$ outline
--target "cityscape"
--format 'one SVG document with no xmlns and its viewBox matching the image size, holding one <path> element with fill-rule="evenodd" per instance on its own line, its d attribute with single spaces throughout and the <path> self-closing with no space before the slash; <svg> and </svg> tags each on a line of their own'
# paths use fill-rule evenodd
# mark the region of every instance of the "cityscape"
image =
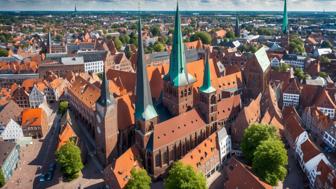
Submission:
<svg viewBox="0 0 336 189">
<path fill-rule="evenodd" d="M 144 0 L 72 0 L 0 0 L 0 113 L 0 188 L 11 189 L 248 189 L 336 189 L 336 9 L 336 1 L 332 0 L 250 0 L 188 0 L 184 1 Z"/>
</svg>

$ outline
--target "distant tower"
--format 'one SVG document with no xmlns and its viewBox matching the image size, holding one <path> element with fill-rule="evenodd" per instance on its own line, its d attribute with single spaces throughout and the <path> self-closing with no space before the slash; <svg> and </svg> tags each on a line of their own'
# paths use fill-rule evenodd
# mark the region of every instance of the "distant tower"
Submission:
<svg viewBox="0 0 336 189">
<path fill-rule="evenodd" d="M 113 159 L 117 157 L 118 153 L 118 145 L 117 147 L 118 139 L 118 133 L 119 135 L 118 126 L 117 106 L 117 102 L 114 98 L 109 91 L 109 83 L 106 77 L 106 73 L 104 68 L 104 73 L 102 81 L 101 90 L 101 94 L 96 104 L 96 118 L 97 122 L 95 130 L 95 137 L 97 148 L 97 154 L 101 162 L 105 165 L 111 163 Z"/>
<path fill-rule="evenodd" d="M 282 29 L 282 33 L 284 34 L 288 34 L 288 20 L 287 5 L 287 0 L 284 0 L 284 7 L 283 16 Z"/>
<path fill-rule="evenodd" d="M 50 53 L 51 53 L 52 47 L 52 40 L 51 33 L 49 30 L 48 34 L 47 45 L 47 52 Z"/>
<path fill-rule="evenodd" d="M 287 4 L 287 0 L 284 0 L 284 9 L 283 14 L 282 31 L 282 35 L 281 42 L 283 47 L 287 49 L 289 45 L 289 36 L 288 21 Z"/>
<path fill-rule="evenodd" d="M 211 124 L 217 120 L 217 106 L 216 89 L 212 86 L 211 81 L 211 73 L 209 61 L 209 53 L 207 52 L 206 54 L 204 67 L 204 71 L 203 84 L 199 90 L 200 90 L 200 109 L 205 119 L 205 122 L 210 125 L 209 129 L 207 129 L 207 135 L 209 135 L 216 130 L 216 127 L 213 127 Z"/>
<path fill-rule="evenodd" d="M 187 111 L 193 108 L 193 83 L 197 80 L 187 72 L 186 63 L 186 59 L 184 51 L 184 45 L 182 36 L 181 25 L 181 21 L 179 11 L 179 7 L 177 3 L 177 7 L 175 21 L 175 27 L 173 37 L 173 44 L 171 53 L 170 58 L 170 65 L 169 72 L 164 78 L 163 102 L 164 106 L 168 109 L 171 114 L 175 116 Z"/>
<path fill-rule="evenodd" d="M 154 128 L 158 121 L 158 115 L 153 105 L 151 93 L 149 83 L 146 66 L 144 59 L 144 53 L 141 29 L 142 28 L 141 24 L 141 20 L 139 17 L 138 28 L 138 52 L 137 57 L 136 88 L 136 97 L 135 108 L 136 132 L 136 144 L 139 148 L 141 152 L 142 149 L 144 153 L 148 143 L 149 139 Z"/>
<path fill-rule="evenodd" d="M 240 26 L 238 14 L 236 14 L 236 18 L 235 29 L 235 35 L 236 37 L 240 37 Z"/>
</svg>

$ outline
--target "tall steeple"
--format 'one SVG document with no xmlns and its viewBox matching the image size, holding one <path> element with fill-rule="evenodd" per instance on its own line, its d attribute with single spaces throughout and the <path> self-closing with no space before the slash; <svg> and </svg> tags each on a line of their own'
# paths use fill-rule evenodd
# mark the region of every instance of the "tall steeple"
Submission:
<svg viewBox="0 0 336 189">
<path fill-rule="evenodd" d="M 104 68 L 102 81 L 101 90 L 101 95 L 97 102 L 98 103 L 102 106 L 105 107 L 111 104 L 112 104 L 111 96 L 109 90 L 109 83 L 106 76 L 105 66 Z"/>
<path fill-rule="evenodd" d="M 181 86 L 185 86 L 194 82 L 195 82 L 195 78 L 189 74 L 188 73 L 186 67 L 186 59 L 184 51 L 184 45 L 182 36 L 181 25 L 181 20 L 179 10 L 179 6 L 177 2 L 177 6 L 175 18 L 175 22 L 173 38 L 173 44 L 171 53 L 170 58 L 170 66 L 168 75 L 164 76 L 166 80 L 170 80 L 175 87 Z"/>
<path fill-rule="evenodd" d="M 48 53 L 51 53 L 52 40 L 51 36 L 51 32 L 49 30 L 48 34 L 48 38 L 47 41 L 48 39 L 47 43 Z"/>
<path fill-rule="evenodd" d="M 200 89 L 201 92 L 206 93 L 211 93 L 216 91 L 216 89 L 212 86 L 211 81 L 211 74 L 209 60 L 209 54 L 207 51 L 205 59 L 204 71 L 203 84 L 201 88 Z"/>
<path fill-rule="evenodd" d="M 284 0 L 284 8 L 283 15 L 282 30 L 283 34 L 288 34 L 288 20 L 287 5 L 287 0 Z"/>
<path fill-rule="evenodd" d="M 236 18 L 235 31 L 235 35 L 236 37 L 240 37 L 240 26 L 238 14 L 236 14 Z"/>
<path fill-rule="evenodd" d="M 136 91 L 136 99 L 135 112 L 135 116 L 137 120 L 148 120 L 153 119 L 153 118 L 158 116 L 153 105 L 152 99 L 147 72 L 147 71 L 144 59 L 144 53 L 142 37 L 142 31 L 141 20 L 139 17 L 138 28 L 138 44 L 137 65 L 137 70 Z"/>
</svg>

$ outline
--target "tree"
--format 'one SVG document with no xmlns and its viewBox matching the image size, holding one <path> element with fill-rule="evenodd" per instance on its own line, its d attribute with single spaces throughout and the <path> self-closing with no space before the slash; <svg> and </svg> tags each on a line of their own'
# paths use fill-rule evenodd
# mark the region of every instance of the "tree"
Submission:
<svg viewBox="0 0 336 189">
<path fill-rule="evenodd" d="M 228 31 L 225 36 L 226 38 L 230 39 L 234 39 L 235 37 L 235 33 L 232 31 Z"/>
<path fill-rule="evenodd" d="M 325 56 L 321 56 L 320 60 L 322 64 L 327 64 L 331 63 L 330 59 L 329 58 Z"/>
<path fill-rule="evenodd" d="M 122 35 L 119 37 L 121 42 L 124 44 L 129 44 L 130 40 L 130 37 L 127 35 Z"/>
<path fill-rule="evenodd" d="M 144 169 L 134 169 L 134 167 L 131 171 L 131 177 L 128 182 L 126 186 L 126 189 L 150 189 L 151 185 L 151 179 L 148 175 L 146 170 Z"/>
<path fill-rule="evenodd" d="M 118 51 L 120 50 L 123 44 L 119 38 L 120 37 L 115 37 L 113 41 L 114 41 L 115 46 Z"/>
<path fill-rule="evenodd" d="M 6 182 L 5 181 L 4 173 L 3 172 L 1 168 L 0 170 L 0 188 L 4 186 Z"/>
<path fill-rule="evenodd" d="M 329 75 L 325 72 L 319 72 L 319 76 L 323 78 L 327 78 L 328 76 Z"/>
<path fill-rule="evenodd" d="M 190 37 L 190 41 L 196 41 L 200 39 L 201 40 L 203 44 L 210 44 L 212 40 L 211 35 L 207 32 L 196 32 L 195 34 Z"/>
<path fill-rule="evenodd" d="M 7 57 L 8 55 L 8 51 L 5 49 L 1 49 L 0 47 L 0 57 Z"/>
<path fill-rule="evenodd" d="M 78 174 L 82 169 L 84 167 L 81 159 L 81 152 L 78 146 L 75 145 L 74 142 L 69 141 L 59 149 L 56 153 L 56 159 L 57 163 L 61 166 L 61 169 L 64 175 L 67 179 L 72 180 L 78 177 L 79 176 Z"/>
<path fill-rule="evenodd" d="M 68 101 L 61 101 L 59 105 L 59 111 L 62 115 L 63 114 L 67 111 L 68 107 Z"/>
<path fill-rule="evenodd" d="M 273 126 L 256 123 L 252 123 L 247 129 L 245 129 L 243 137 L 241 144 L 241 148 L 244 156 L 246 160 L 250 163 L 252 162 L 256 149 L 261 142 L 270 138 L 276 138 L 277 136 L 276 130 Z"/>
<path fill-rule="evenodd" d="M 300 80 L 303 80 L 307 78 L 307 76 L 304 72 L 303 69 L 299 68 L 296 68 L 294 71 L 294 76 L 298 77 Z"/>
<path fill-rule="evenodd" d="M 253 171 L 255 172 L 257 176 L 268 183 L 273 186 L 277 185 L 278 182 L 284 180 L 287 173 L 286 165 L 288 164 L 288 159 L 287 152 L 283 143 L 280 139 L 269 138 L 271 139 L 263 141 L 257 148 L 254 155 L 252 166 Z"/>
<path fill-rule="evenodd" d="M 150 30 L 153 36 L 160 36 L 161 35 L 161 31 L 159 26 L 155 25 L 156 26 L 152 26 Z"/>
<path fill-rule="evenodd" d="M 333 45 L 330 41 L 326 40 L 322 42 L 321 47 L 324 48 L 333 48 Z"/>
<path fill-rule="evenodd" d="M 167 189 L 206 189 L 206 181 L 204 175 L 201 173 L 195 172 L 193 168 L 192 167 L 188 165 L 184 165 L 180 162 L 175 162 L 172 167 L 169 171 L 168 173 L 168 177 L 164 180 L 164 188 Z"/>
<path fill-rule="evenodd" d="M 289 48 L 290 53 L 301 54 L 303 54 L 305 52 L 304 43 L 301 38 L 297 36 L 294 36 L 290 39 Z"/>
<path fill-rule="evenodd" d="M 153 50 L 156 52 L 160 52 L 164 51 L 165 47 L 162 43 L 158 42 L 156 42 L 153 47 Z"/>
<path fill-rule="evenodd" d="M 288 71 L 289 68 L 290 70 L 290 65 L 285 63 L 281 63 L 283 64 L 280 64 L 279 70 L 280 72 L 284 72 Z"/>
</svg>

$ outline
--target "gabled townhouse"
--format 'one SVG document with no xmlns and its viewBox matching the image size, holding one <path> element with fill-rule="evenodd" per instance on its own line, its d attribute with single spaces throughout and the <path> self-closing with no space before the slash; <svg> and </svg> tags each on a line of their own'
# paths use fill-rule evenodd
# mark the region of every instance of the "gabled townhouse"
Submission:
<svg viewBox="0 0 336 189">
<path fill-rule="evenodd" d="M 40 106 L 45 100 L 46 102 L 46 98 L 43 92 L 38 89 L 37 85 L 34 85 L 34 86 L 29 95 L 29 103 L 31 108 L 36 108 Z"/>
<path fill-rule="evenodd" d="M 29 94 L 23 87 L 19 86 L 14 92 L 13 90 L 13 98 L 14 100 L 20 107 L 25 108 L 26 108 L 30 107 L 29 98 Z"/>
<path fill-rule="evenodd" d="M 223 165 L 225 161 L 229 158 L 232 150 L 232 147 L 231 136 L 227 134 L 225 127 L 224 127 L 218 131 L 217 134 L 217 138 L 219 146 L 219 150 L 220 158 L 221 165 Z"/>
<path fill-rule="evenodd" d="M 6 140 L 15 141 L 21 139 L 24 137 L 23 132 L 21 127 L 18 123 L 11 119 L 10 120 L 5 126 L 3 130 L 0 134 L 0 138 L 3 140 L 8 141 Z"/>
<path fill-rule="evenodd" d="M 289 106 L 294 106 L 296 109 L 299 105 L 300 101 L 300 94 L 301 92 L 300 87 L 296 79 L 295 78 L 291 78 L 288 85 L 284 87 L 283 92 L 282 99 L 282 103 L 284 107 Z"/>
<path fill-rule="evenodd" d="M 238 144 L 239 144 L 243 136 L 244 132 L 245 129 L 249 127 L 250 124 L 259 122 L 261 118 L 260 105 L 261 97 L 261 93 L 257 98 L 253 100 L 250 104 L 242 109 L 239 113 L 236 119 L 233 123 L 231 129 L 232 142 Z"/>
<path fill-rule="evenodd" d="M 217 138 L 217 133 L 214 133 L 211 135 L 183 157 L 181 160 L 182 163 L 188 165 L 192 166 L 195 170 L 197 170 L 201 172 L 208 178 L 215 173 L 215 172 L 220 170 L 221 163 L 220 156 L 220 149 Z M 207 183 L 210 184 L 212 183 Z"/>
<path fill-rule="evenodd" d="M 334 168 L 323 161 L 320 161 L 320 162 L 317 167 L 317 172 L 316 177 L 315 184 L 314 188 L 319 189 L 331 189 L 336 188 L 336 171 Z"/>
<path fill-rule="evenodd" d="M 323 138 L 324 143 L 328 146 L 334 150 L 336 150 L 336 124 L 334 121 L 333 123 L 329 128 L 324 131 Z"/>
<path fill-rule="evenodd" d="M 253 174 L 247 166 L 240 162 L 235 158 L 231 158 L 225 170 L 227 177 L 224 184 L 224 189 L 243 189 L 247 188 L 260 189 L 272 189 L 273 187 L 263 181 Z"/>
<path fill-rule="evenodd" d="M 120 156 L 117 158 L 113 164 L 109 164 L 104 170 L 104 180 L 106 184 L 109 188 L 118 189 L 124 189 L 126 186 L 128 182 L 131 177 L 131 170 L 134 169 L 138 169 L 143 167 L 141 163 L 141 161 L 139 161 L 139 153 L 138 149 L 134 146 L 130 148 Z"/>
<path fill-rule="evenodd" d="M 20 149 L 18 145 L 12 142 L 6 141 L 0 141 L 0 168 L 3 173 L 3 175 L 6 183 L 12 177 L 15 170 L 18 166 L 18 162 L 20 158 Z"/>
<path fill-rule="evenodd" d="M 311 188 L 314 188 L 316 177 L 318 173 L 317 168 L 320 162 L 323 161 L 330 166 L 332 166 L 331 165 L 327 158 L 315 145 L 310 139 L 309 139 L 300 145 L 297 145 L 296 154 L 296 156 L 302 169 L 308 178 L 310 185 Z"/>
<path fill-rule="evenodd" d="M 21 121 L 21 114 L 23 110 L 21 107 L 12 100 L 7 103 L 0 112 L 0 128 L 4 127 L 11 119 L 16 122 L 20 123 Z M 1 132 L 1 128 L 0 130 Z"/>
<path fill-rule="evenodd" d="M 327 116 L 323 114 L 320 110 L 316 109 L 318 108 L 314 106 L 312 107 L 306 107 L 302 114 L 302 118 L 303 124 L 307 131 L 313 136 L 314 140 L 318 142 L 320 145 L 323 141 L 323 137 L 325 133 L 326 130 L 332 125 L 333 125 L 333 121 Z"/>
<path fill-rule="evenodd" d="M 61 78 L 57 78 L 53 80 L 52 80 L 47 86 L 44 91 L 45 96 L 48 103 L 53 103 L 59 101 L 60 97 L 63 95 L 65 90 L 70 84 L 68 81 L 68 80 Z"/>
<path fill-rule="evenodd" d="M 44 137 L 48 129 L 48 120 L 47 115 L 42 108 L 38 108 L 34 109 L 25 109 L 22 113 L 22 122 L 21 124 L 24 135 L 25 136 L 36 138 L 40 138 Z"/>
<path fill-rule="evenodd" d="M 285 55 L 281 53 L 273 53 L 268 51 L 268 53 L 267 53 L 271 63 L 271 67 L 273 68 L 277 68 L 280 67 L 280 66 L 282 62 L 282 57 Z"/>
<path fill-rule="evenodd" d="M 316 107 L 327 116 L 328 116 L 332 119 L 334 119 L 335 118 L 336 108 L 335 102 L 331 97 L 326 89 L 323 89 L 315 103 Z"/>
</svg>

